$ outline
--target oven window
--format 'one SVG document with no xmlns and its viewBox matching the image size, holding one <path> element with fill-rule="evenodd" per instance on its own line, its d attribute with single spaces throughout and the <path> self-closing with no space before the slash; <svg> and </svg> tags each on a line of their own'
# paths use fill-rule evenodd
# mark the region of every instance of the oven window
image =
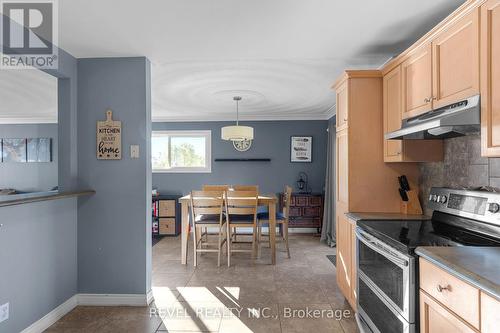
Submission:
<svg viewBox="0 0 500 333">
<path fill-rule="evenodd" d="M 375 284 L 402 310 L 404 309 L 404 284 L 404 270 L 382 255 L 366 246 L 363 242 L 359 241 L 358 255 L 359 257 L 359 269 Z"/>
<path fill-rule="evenodd" d="M 382 302 L 372 290 L 360 279 L 358 279 L 359 287 L 359 305 L 370 319 L 373 322 L 380 332 L 387 333 L 399 333 L 404 332 L 404 325 L 390 310 L 386 304 Z"/>
</svg>

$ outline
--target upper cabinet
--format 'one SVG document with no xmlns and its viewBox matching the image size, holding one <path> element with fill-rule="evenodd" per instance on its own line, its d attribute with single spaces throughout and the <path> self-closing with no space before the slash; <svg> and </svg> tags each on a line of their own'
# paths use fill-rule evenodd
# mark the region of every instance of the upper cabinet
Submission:
<svg viewBox="0 0 500 333">
<path fill-rule="evenodd" d="M 479 93 L 479 8 L 476 8 L 439 34 L 435 38 L 432 43 L 432 49 L 433 61 L 432 65 L 433 73 L 433 80 L 432 107 L 435 109 L 470 97 Z"/>
<path fill-rule="evenodd" d="M 348 124 L 348 110 L 349 98 L 348 81 L 343 82 L 336 90 L 336 102 L 337 108 L 336 113 L 337 111 L 336 123 L 337 131 L 344 129 Z"/>
<path fill-rule="evenodd" d="M 401 64 L 402 78 L 402 98 L 403 104 L 402 119 L 413 117 L 431 110 L 432 108 L 432 49 L 430 43 L 413 51 L 406 61 Z"/>
<path fill-rule="evenodd" d="M 481 59 L 480 64 L 481 86 L 481 129 L 482 155 L 489 157 L 500 157 L 500 0 L 488 0 L 481 7 Z"/>
<path fill-rule="evenodd" d="M 384 140 L 384 162 L 411 162 L 440 161 L 443 157 L 443 143 L 439 140 Z M 402 70 L 400 65 L 384 75 L 383 82 L 383 103 L 384 133 L 392 132 L 401 128 L 402 114 Z"/>
</svg>

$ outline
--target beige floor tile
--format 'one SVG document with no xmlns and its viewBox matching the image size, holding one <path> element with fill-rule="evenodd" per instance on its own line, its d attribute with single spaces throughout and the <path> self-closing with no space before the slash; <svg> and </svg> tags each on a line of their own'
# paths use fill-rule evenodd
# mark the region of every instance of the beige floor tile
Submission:
<svg viewBox="0 0 500 333">
<path fill-rule="evenodd" d="M 276 304 L 248 303 L 250 304 L 243 304 L 232 309 L 232 316 L 228 317 L 227 316 L 222 319 L 219 331 L 221 333 L 236 333 L 234 332 L 263 333 L 281 333 L 281 324 L 279 318 L 278 305 Z"/>
</svg>

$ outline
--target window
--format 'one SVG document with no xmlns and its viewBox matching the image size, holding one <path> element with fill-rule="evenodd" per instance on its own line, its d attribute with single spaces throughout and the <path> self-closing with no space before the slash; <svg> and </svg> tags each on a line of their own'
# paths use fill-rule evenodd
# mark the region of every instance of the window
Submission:
<svg viewBox="0 0 500 333">
<path fill-rule="evenodd" d="M 152 136 L 152 166 L 153 172 L 202 173 L 211 173 L 211 131 L 153 131 Z"/>
</svg>

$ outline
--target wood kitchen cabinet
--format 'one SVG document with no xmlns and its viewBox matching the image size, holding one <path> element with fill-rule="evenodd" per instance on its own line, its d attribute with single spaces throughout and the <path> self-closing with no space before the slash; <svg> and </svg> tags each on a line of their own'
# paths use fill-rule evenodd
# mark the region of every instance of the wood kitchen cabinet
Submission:
<svg viewBox="0 0 500 333">
<path fill-rule="evenodd" d="M 500 323 L 500 301 L 474 286 L 462 280 L 425 259 L 419 258 L 420 268 L 419 276 L 420 284 L 420 331 L 424 333 L 465 332 L 475 332 L 490 333 L 499 331 Z"/>
<path fill-rule="evenodd" d="M 478 332 L 469 326 L 444 307 L 437 302 L 423 291 L 420 291 L 420 332 L 425 333 L 442 333 L 446 332 L 461 333 L 473 333 Z"/>
<path fill-rule="evenodd" d="M 481 82 L 481 131 L 482 155 L 489 157 L 500 157 L 500 0 L 488 0 L 481 7 L 481 34 L 480 38 L 481 48 L 480 70 Z"/>
<path fill-rule="evenodd" d="M 433 60 L 432 64 L 433 78 L 432 108 L 436 109 L 467 98 L 479 94 L 479 7 L 470 12 L 446 29 L 437 35 L 432 42 L 432 54 Z"/>
<path fill-rule="evenodd" d="M 404 119 L 416 116 L 432 109 L 432 48 L 431 43 L 427 43 L 413 51 L 409 57 L 401 64 L 402 80 L 402 103 L 403 107 L 402 118 Z"/>
<path fill-rule="evenodd" d="M 384 163 L 384 150 L 382 137 L 383 131 L 382 75 L 380 71 L 358 70 L 360 71 L 346 71 L 337 81 L 332 89 L 341 90 L 342 94 L 337 93 L 337 106 L 341 107 L 343 97 L 348 95 L 346 107 L 342 114 L 348 114 L 348 124 L 342 124 L 343 128 L 337 129 L 336 138 L 336 209 L 337 233 L 337 275 L 339 288 L 354 309 L 356 305 L 355 284 L 356 269 L 355 262 L 356 258 L 355 245 L 355 224 L 344 215 L 349 212 L 400 212 L 400 202 L 398 176 L 405 174 L 410 181 L 411 185 L 415 187 L 418 177 L 418 166 L 413 163 L 406 163 L 391 164 Z"/>
<path fill-rule="evenodd" d="M 411 162 L 440 161 L 443 159 L 443 142 L 440 140 L 384 140 L 384 162 Z M 402 122 L 402 85 L 401 64 L 383 76 L 383 105 L 384 133 L 392 132 L 401 128 Z"/>
<path fill-rule="evenodd" d="M 336 121 L 336 127 L 338 131 L 345 129 L 348 125 L 348 107 L 349 101 L 348 86 L 348 82 L 346 81 L 336 89 L 336 109 L 337 107 L 336 114 L 337 114 Z"/>
<path fill-rule="evenodd" d="M 492 297 L 481 291 L 481 332 L 486 333 L 494 333 L 500 331 L 500 302 Z"/>
</svg>

